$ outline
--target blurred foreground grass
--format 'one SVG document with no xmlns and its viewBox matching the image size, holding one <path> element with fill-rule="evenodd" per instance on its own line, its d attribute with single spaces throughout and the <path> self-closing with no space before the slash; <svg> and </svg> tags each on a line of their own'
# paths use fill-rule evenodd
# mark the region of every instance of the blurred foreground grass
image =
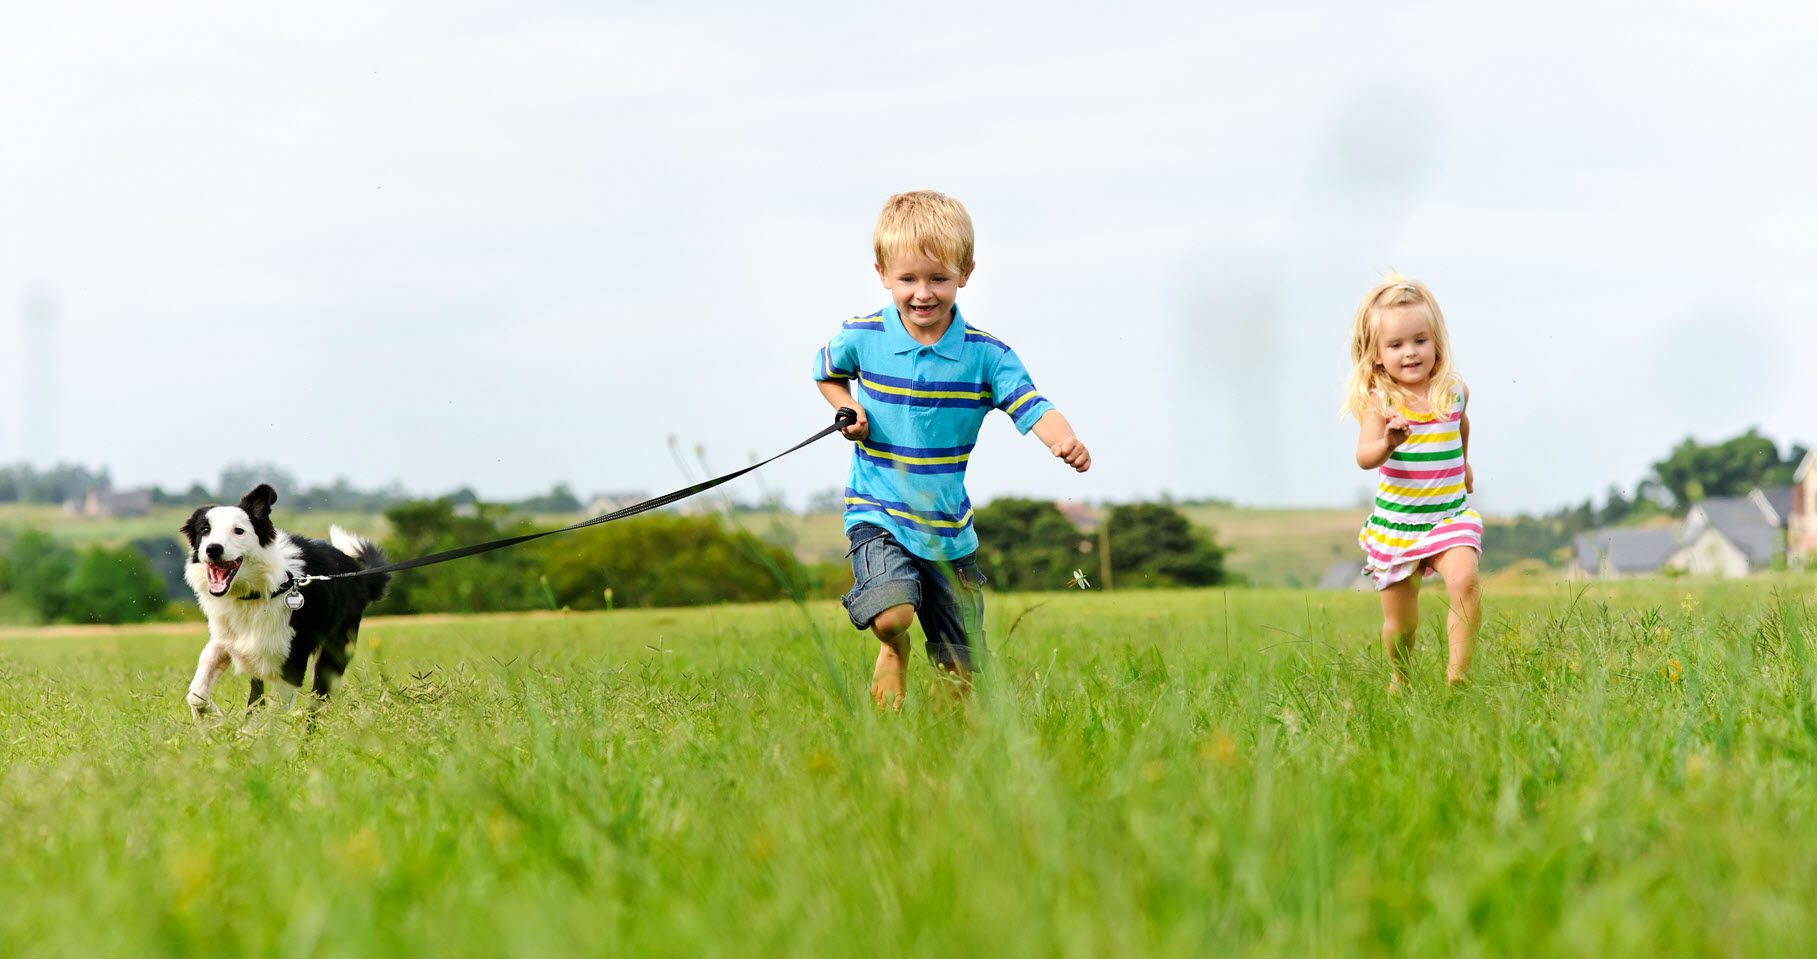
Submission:
<svg viewBox="0 0 1817 959">
<path fill-rule="evenodd" d="M 0 881 L 0 953 L 19 954 L 1483 955 L 1575 954 L 1806 955 L 1817 953 L 1817 693 L 1811 576 L 1735 584 L 1652 584 L 1491 594 L 1471 690 L 1442 689 L 1442 590 L 1428 590 L 1414 695 L 1388 699 L 1373 596 L 1256 590 L 993 597 L 989 621 L 996 658 L 969 713 L 937 713 L 920 694 L 902 715 L 878 714 L 865 698 L 874 643 L 849 628 L 836 604 L 370 621 L 344 690 L 320 715 L 258 713 L 197 730 L 181 700 L 204 634 L 200 625 L 0 633 Z M 244 696 L 245 679 L 228 679 L 217 696 L 225 707 Z"/>
</svg>

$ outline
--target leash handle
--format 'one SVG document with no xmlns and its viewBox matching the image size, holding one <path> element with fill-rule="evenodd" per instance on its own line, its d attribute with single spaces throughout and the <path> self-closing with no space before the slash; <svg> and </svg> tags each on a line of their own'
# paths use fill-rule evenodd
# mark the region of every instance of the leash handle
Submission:
<svg viewBox="0 0 1817 959">
<path fill-rule="evenodd" d="M 855 411 L 846 407 L 838 407 L 834 419 L 834 425 L 842 431 L 846 428 L 855 424 L 857 420 L 857 415 Z"/>
</svg>

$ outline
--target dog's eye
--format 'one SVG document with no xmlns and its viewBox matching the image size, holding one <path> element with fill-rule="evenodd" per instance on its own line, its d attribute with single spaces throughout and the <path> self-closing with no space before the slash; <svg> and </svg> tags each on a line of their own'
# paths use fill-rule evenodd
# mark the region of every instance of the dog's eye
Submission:
<svg viewBox="0 0 1817 959">
<path fill-rule="evenodd" d="M 236 526 L 233 530 L 234 535 L 244 535 L 244 529 Z"/>
</svg>

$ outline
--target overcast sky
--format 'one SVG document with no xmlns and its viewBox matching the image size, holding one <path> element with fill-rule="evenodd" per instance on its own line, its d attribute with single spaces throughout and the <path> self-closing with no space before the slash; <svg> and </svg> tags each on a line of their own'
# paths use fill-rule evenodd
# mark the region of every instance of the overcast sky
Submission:
<svg viewBox="0 0 1817 959">
<path fill-rule="evenodd" d="M 1011 493 L 1096 500 L 1214 496 L 1254 505 L 1353 505 L 1373 478 L 1354 467 L 1355 424 L 1338 422 L 1348 325 L 1359 296 L 1390 266 L 1428 282 L 1446 312 L 1459 367 L 1471 385 L 1477 504 L 1488 511 L 1542 510 L 1633 483 L 1682 436 L 1716 441 L 1755 425 L 1783 445 L 1817 437 L 1817 5 L 1797 2 L 1456 4 L 1244 3 L 1023 4 L 372 3 L 0 3 L 0 460 L 106 466 L 119 486 L 212 484 L 227 463 L 269 460 L 300 479 L 514 498 L 567 482 L 579 493 L 670 489 L 689 481 L 669 454 L 671 437 L 722 471 L 787 446 L 830 420 L 809 363 L 842 319 L 886 303 L 871 266 L 870 228 L 887 195 L 936 188 L 964 200 L 978 228 L 977 271 L 958 301 L 969 320 L 1011 344 L 1094 453 L 1092 472 L 1075 476 L 997 415 L 986 426 L 968 478 L 976 502 Z M 830 439 L 733 486 L 733 496 L 805 495 L 843 484 L 847 448 Z"/>
</svg>

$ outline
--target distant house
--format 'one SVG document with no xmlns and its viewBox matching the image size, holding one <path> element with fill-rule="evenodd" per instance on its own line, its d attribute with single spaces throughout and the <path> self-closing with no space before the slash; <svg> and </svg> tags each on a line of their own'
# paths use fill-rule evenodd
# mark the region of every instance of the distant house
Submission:
<svg viewBox="0 0 1817 959">
<path fill-rule="evenodd" d="M 1665 566 L 1678 544 L 1677 531 L 1673 526 L 1632 528 L 1606 528 L 1580 534 L 1574 538 L 1572 556 L 1566 574 L 1573 579 L 1600 578 L 1621 578 L 1654 574 Z"/>
<path fill-rule="evenodd" d="M 64 505 L 67 514 L 100 518 L 138 517 L 149 514 L 152 507 L 152 491 L 146 488 L 121 491 L 90 490 L 82 501 L 71 500 Z"/>
<path fill-rule="evenodd" d="M 1796 491 L 1790 486 L 1767 489 L 1757 488 L 1749 493 L 1748 498 L 1758 506 L 1780 530 L 1785 530 L 1790 515 Z"/>
<path fill-rule="evenodd" d="M 1667 568 L 1698 576 L 1740 577 L 1772 568 L 1785 549 L 1790 524 L 1798 522 L 1801 490 L 1795 487 L 1753 490 L 1747 496 L 1710 498 L 1694 504 L 1677 527 L 1609 528 L 1581 534 L 1575 538 L 1567 575 L 1572 578 L 1618 578 L 1653 574 Z"/>
<path fill-rule="evenodd" d="M 1787 518 L 1787 555 L 1790 562 L 1806 566 L 1817 565 L 1817 449 L 1813 449 L 1804 458 L 1796 469 Z"/>
<path fill-rule="evenodd" d="M 1054 505 L 1073 526 L 1082 533 L 1095 532 L 1104 514 L 1091 508 L 1082 501 L 1070 499 L 1055 500 Z"/>
<path fill-rule="evenodd" d="M 1335 560 L 1321 578 L 1318 584 L 1319 590 L 1367 592 L 1373 591 L 1373 583 L 1365 571 L 1365 567 L 1360 559 Z"/>
<path fill-rule="evenodd" d="M 1666 563 L 1674 568 L 1695 575 L 1738 577 L 1770 568 L 1783 550 L 1783 517 L 1775 501 L 1789 511 L 1791 503 L 1790 490 L 1769 492 L 1757 489 L 1745 497 L 1710 498 L 1696 503 L 1688 511 L 1678 538 L 1678 546 Z"/>
</svg>

